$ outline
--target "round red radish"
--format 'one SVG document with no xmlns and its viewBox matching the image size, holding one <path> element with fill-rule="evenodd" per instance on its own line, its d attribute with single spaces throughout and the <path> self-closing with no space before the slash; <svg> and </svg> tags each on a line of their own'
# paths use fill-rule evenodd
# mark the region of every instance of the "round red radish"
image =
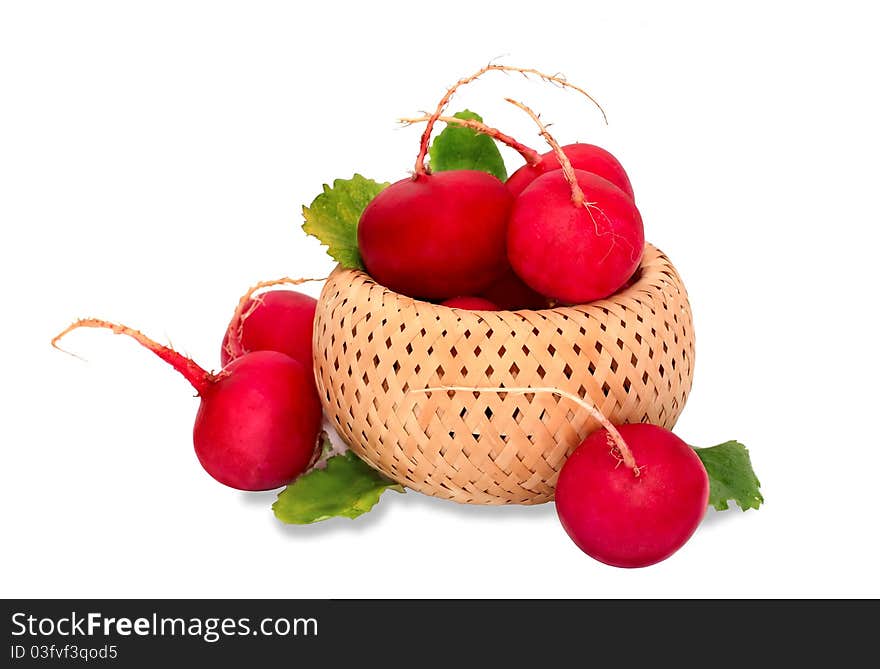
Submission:
<svg viewBox="0 0 880 669">
<path fill-rule="evenodd" d="M 635 271 L 641 259 L 645 240 L 641 216 L 632 199 L 612 183 L 592 173 L 574 169 L 577 184 L 583 192 L 579 204 L 574 200 L 571 186 L 560 168 L 535 179 L 514 201 L 507 232 L 508 256 L 513 269 L 527 285 L 544 296 L 570 304 L 580 304 L 607 297 L 619 289 Z"/>
<path fill-rule="evenodd" d="M 629 178 L 620 162 L 609 152 L 603 148 L 590 144 L 576 143 L 562 147 L 562 150 L 569 159 L 574 168 L 593 173 L 606 179 L 617 186 L 633 199 L 634 195 Z M 562 168 L 554 149 L 541 155 L 538 163 L 533 165 L 524 165 L 512 174 L 507 180 L 506 185 L 513 195 L 517 196 L 533 181 L 544 173 Z"/>
<path fill-rule="evenodd" d="M 395 291 L 414 297 L 441 300 L 455 296 L 477 294 L 502 274 L 507 266 L 505 240 L 507 221 L 513 199 L 505 185 L 495 177 L 484 172 L 469 170 L 453 170 L 432 174 L 420 173 L 391 185 L 378 194 L 365 208 L 358 225 L 358 245 L 366 270 L 379 283 Z"/>
<path fill-rule="evenodd" d="M 207 372 L 193 361 L 170 348 L 157 343 L 133 328 L 95 319 L 83 319 L 73 324 L 53 340 L 53 346 L 69 332 L 80 327 L 104 328 L 132 337 L 182 374 L 196 390 L 201 402 L 194 425 L 193 440 L 197 457 L 206 471 L 220 483 L 242 490 L 268 490 L 287 484 L 308 468 L 316 453 L 322 413 L 311 370 L 285 354 L 274 351 L 258 351 L 244 354 L 216 374 Z"/>
<path fill-rule="evenodd" d="M 461 309 L 472 310 L 498 311 L 499 307 L 494 303 L 484 298 L 472 296 L 459 296 L 441 302 L 442 306 Z"/>
<path fill-rule="evenodd" d="M 555 497 L 557 513 L 565 530 L 579 548 L 592 557 L 611 566 L 634 568 L 648 566 L 669 557 L 689 539 L 705 515 L 709 496 L 709 483 L 707 473 L 698 456 L 688 445 L 668 430 L 649 424 L 624 424 L 617 428 L 638 465 L 638 474 L 622 463 L 607 430 L 601 429 L 589 435 L 566 461 L 558 478 Z"/>
<path fill-rule="evenodd" d="M 525 284 L 512 270 L 508 269 L 502 276 L 481 292 L 481 296 L 497 305 L 499 309 L 510 310 L 518 310 L 529 309 L 534 310 L 548 308 L 548 300 Z"/>
<path fill-rule="evenodd" d="M 272 290 L 248 299 L 243 306 L 241 318 L 233 317 L 224 336 L 221 349 L 221 361 L 224 367 L 237 357 L 235 347 L 230 345 L 230 337 L 237 337 L 240 342 L 240 353 L 262 350 L 270 350 L 285 353 L 308 368 L 312 369 L 312 343 L 313 325 L 317 302 L 314 298 L 294 290 Z"/>
<path fill-rule="evenodd" d="M 315 454 L 322 413 L 314 382 L 311 365 L 306 367 L 287 355 L 274 351 L 254 351 L 234 360 L 199 391 L 201 402 L 194 425 L 193 438 L 196 454 L 203 467 L 214 478 L 225 485 L 242 490 L 266 490 L 286 485 L 307 469 Z"/>
</svg>

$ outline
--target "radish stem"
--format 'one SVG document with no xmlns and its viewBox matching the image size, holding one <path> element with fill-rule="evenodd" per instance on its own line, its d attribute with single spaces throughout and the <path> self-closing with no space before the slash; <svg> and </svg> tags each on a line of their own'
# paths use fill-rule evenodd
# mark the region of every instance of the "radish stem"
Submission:
<svg viewBox="0 0 880 669">
<path fill-rule="evenodd" d="M 201 397 L 211 386 L 217 377 L 205 370 L 191 359 L 170 348 L 151 339 L 141 332 L 130 327 L 98 319 L 78 319 L 53 338 L 51 343 L 53 347 L 66 352 L 58 346 L 58 342 L 65 336 L 73 330 L 84 327 L 110 329 L 115 334 L 124 334 L 134 339 L 170 365 L 187 379 Z"/>
<path fill-rule="evenodd" d="M 304 283 L 318 281 L 325 281 L 327 278 L 297 278 L 284 277 L 273 280 L 261 281 L 249 288 L 247 292 L 241 297 L 231 320 L 228 330 L 232 335 L 228 337 L 225 347 L 226 352 L 231 359 L 236 359 L 245 353 L 242 344 L 243 323 L 259 304 L 259 297 L 254 298 L 253 302 L 248 308 L 247 303 L 258 290 L 282 284 L 293 285 L 300 285 Z"/>
<path fill-rule="evenodd" d="M 548 74 L 533 68 L 523 68 L 503 65 L 489 64 L 472 74 L 459 80 L 448 89 L 438 104 L 433 114 L 428 117 L 426 126 L 421 137 L 419 151 L 414 168 L 413 181 L 428 173 L 425 162 L 434 125 L 443 113 L 452 96 L 458 88 L 471 82 L 490 71 L 516 72 L 526 77 L 533 75 L 549 83 L 553 83 L 576 91 L 587 97 L 600 111 L 607 125 L 607 117 L 603 108 L 587 91 L 569 82 L 562 76 Z"/>
<path fill-rule="evenodd" d="M 527 164 L 534 167 L 541 162 L 541 155 L 535 150 L 521 143 L 512 137 L 495 128 L 475 120 L 446 116 L 440 116 L 436 120 L 446 123 L 466 127 L 497 140 L 515 150 L 526 160 Z M 404 118 L 398 119 L 401 124 L 408 125 L 429 121 L 430 117 L 426 115 L 418 118 Z"/>
<path fill-rule="evenodd" d="M 510 98 L 505 98 L 506 101 L 516 106 L 527 113 L 538 126 L 540 130 L 540 134 L 552 148 L 560 163 L 565 179 L 569 183 L 571 190 L 573 204 L 578 207 L 583 206 L 585 202 L 585 196 L 578 182 L 572 165 L 569 159 L 553 136 L 549 132 L 546 126 L 540 119 L 539 115 L 534 112 L 531 108 L 520 102 Z"/>
</svg>

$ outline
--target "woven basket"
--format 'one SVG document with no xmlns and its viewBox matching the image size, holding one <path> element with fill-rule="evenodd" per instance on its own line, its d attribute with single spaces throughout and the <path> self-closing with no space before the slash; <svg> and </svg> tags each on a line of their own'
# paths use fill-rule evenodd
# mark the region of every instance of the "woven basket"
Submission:
<svg viewBox="0 0 880 669">
<path fill-rule="evenodd" d="M 472 504 L 533 504 L 552 500 L 557 475 L 567 456 L 598 424 L 572 402 L 547 393 L 528 394 L 442 391 L 414 393 L 408 391 L 437 385 L 555 387 L 592 400 L 613 423 L 648 422 L 672 428 L 684 406 L 692 383 L 694 344 L 691 313 L 684 286 L 671 262 L 657 249 L 647 244 L 638 278 L 632 285 L 607 299 L 580 306 L 533 311 L 469 311 L 445 307 L 405 297 L 379 285 L 363 272 L 337 269 L 331 274 L 320 296 L 316 314 L 314 347 L 316 379 L 325 411 L 351 449 L 393 480 L 426 494 Z"/>
</svg>

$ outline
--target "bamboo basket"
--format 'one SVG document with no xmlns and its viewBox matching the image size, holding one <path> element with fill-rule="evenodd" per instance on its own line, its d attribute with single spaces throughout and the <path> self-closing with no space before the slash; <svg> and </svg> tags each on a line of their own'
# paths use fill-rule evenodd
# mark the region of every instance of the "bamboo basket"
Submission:
<svg viewBox="0 0 880 669">
<path fill-rule="evenodd" d="M 584 305 L 533 311 L 471 311 L 444 307 L 394 293 L 359 271 L 336 269 L 325 284 L 317 306 L 314 336 L 315 375 L 324 410 L 350 448 L 386 476 L 417 491 L 465 504 L 535 504 L 552 500 L 558 472 L 570 452 L 599 425 L 572 402 L 544 392 L 527 394 L 441 391 L 414 394 L 411 390 L 441 385 L 555 387 L 594 402 L 613 423 L 648 422 L 671 428 L 682 411 L 692 384 L 694 349 L 692 317 L 686 291 L 673 265 L 664 254 L 648 243 L 636 282 L 609 298 Z"/>
</svg>

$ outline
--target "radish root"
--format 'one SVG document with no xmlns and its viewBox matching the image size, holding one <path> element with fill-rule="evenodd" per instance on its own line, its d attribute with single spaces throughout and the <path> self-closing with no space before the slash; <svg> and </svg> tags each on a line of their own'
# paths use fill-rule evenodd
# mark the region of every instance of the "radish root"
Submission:
<svg viewBox="0 0 880 669">
<path fill-rule="evenodd" d="M 300 285 L 308 282 L 325 281 L 327 277 L 321 278 L 297 278 L 283 277 L 278 279 L 259 282 L 251 287 L 240 299 L 233 315 L 229 328 L 231 334 L 227 339 L 225 350 L 232 360 L 245 354 L 242 344 L 242 335 L 244 322 L 261 303 L 259 296 L 254 297 L 254 293 L 263 289 L 283 284 L 290 285 Z M 248 306 L 247 302 L 253 298 L 252 304 Z"/>
<path fill-rule="evenodd" d="M 589 413 L 607 431 L 609 444 L 612 448 L 612 454 L 620 460 L 626 466 L 631 469 L 637 478 L 640 474 L 640 470 L 629 447 L 617 429 L 595 405 L 584 400 L 577 395 L 566 391 L 551 387 L 490 387 L 468 386 L 439 386 L 420 389 L 413 389 L 408 392 L 415 393 L 425 393 L 439 391 L 480 392 L 528 394 L 545 392 L 572 401 Z"/>
<path fill-rule="evenodd" d="M 53 347 L 66 353 L 72 354 L 58 346 L 59 341 L 72 331 L 83 327 L 109 329 L 115 334 L 121 334 L 129 336 L 169 364 L 188 380 L 200 396 L 204 394 L 219 377 L 209 373 L 191 359 L 176 351 L 171 347 L 160 344 L 139 331 L 127 326 L 99 319 L 88 318 L 75 321 L 52 339 L 51 343 Z"/>
<path fill-rule="evenodd" d="M 451 98 L 458 88 L 475 80 L 490 71 L 515 72 L 521 74 L 525 77 L 534 76 L 545 82 L 555 84 L 565 88 L 569 88 L 584 95 L 598 108 L 602 115 L 604 121 L 607 125 L 607 116 L 601 105 L 585 90 L 569 82 L 562 76 L 558 74 L 548 74 L 533 68 L 523 68 L 511 66 L 494 64 L 488 64 L 476 72 L 459 80 L 448 89 L 438 104 L 433 114 L 428 117 L 426 126 L 421 137 L 419 152 L 415 163 L 413 179 L 417 179 L 421 175 L 428 174 L 425 162 L 434 125 L 443 113 Z"/>
</svg>

